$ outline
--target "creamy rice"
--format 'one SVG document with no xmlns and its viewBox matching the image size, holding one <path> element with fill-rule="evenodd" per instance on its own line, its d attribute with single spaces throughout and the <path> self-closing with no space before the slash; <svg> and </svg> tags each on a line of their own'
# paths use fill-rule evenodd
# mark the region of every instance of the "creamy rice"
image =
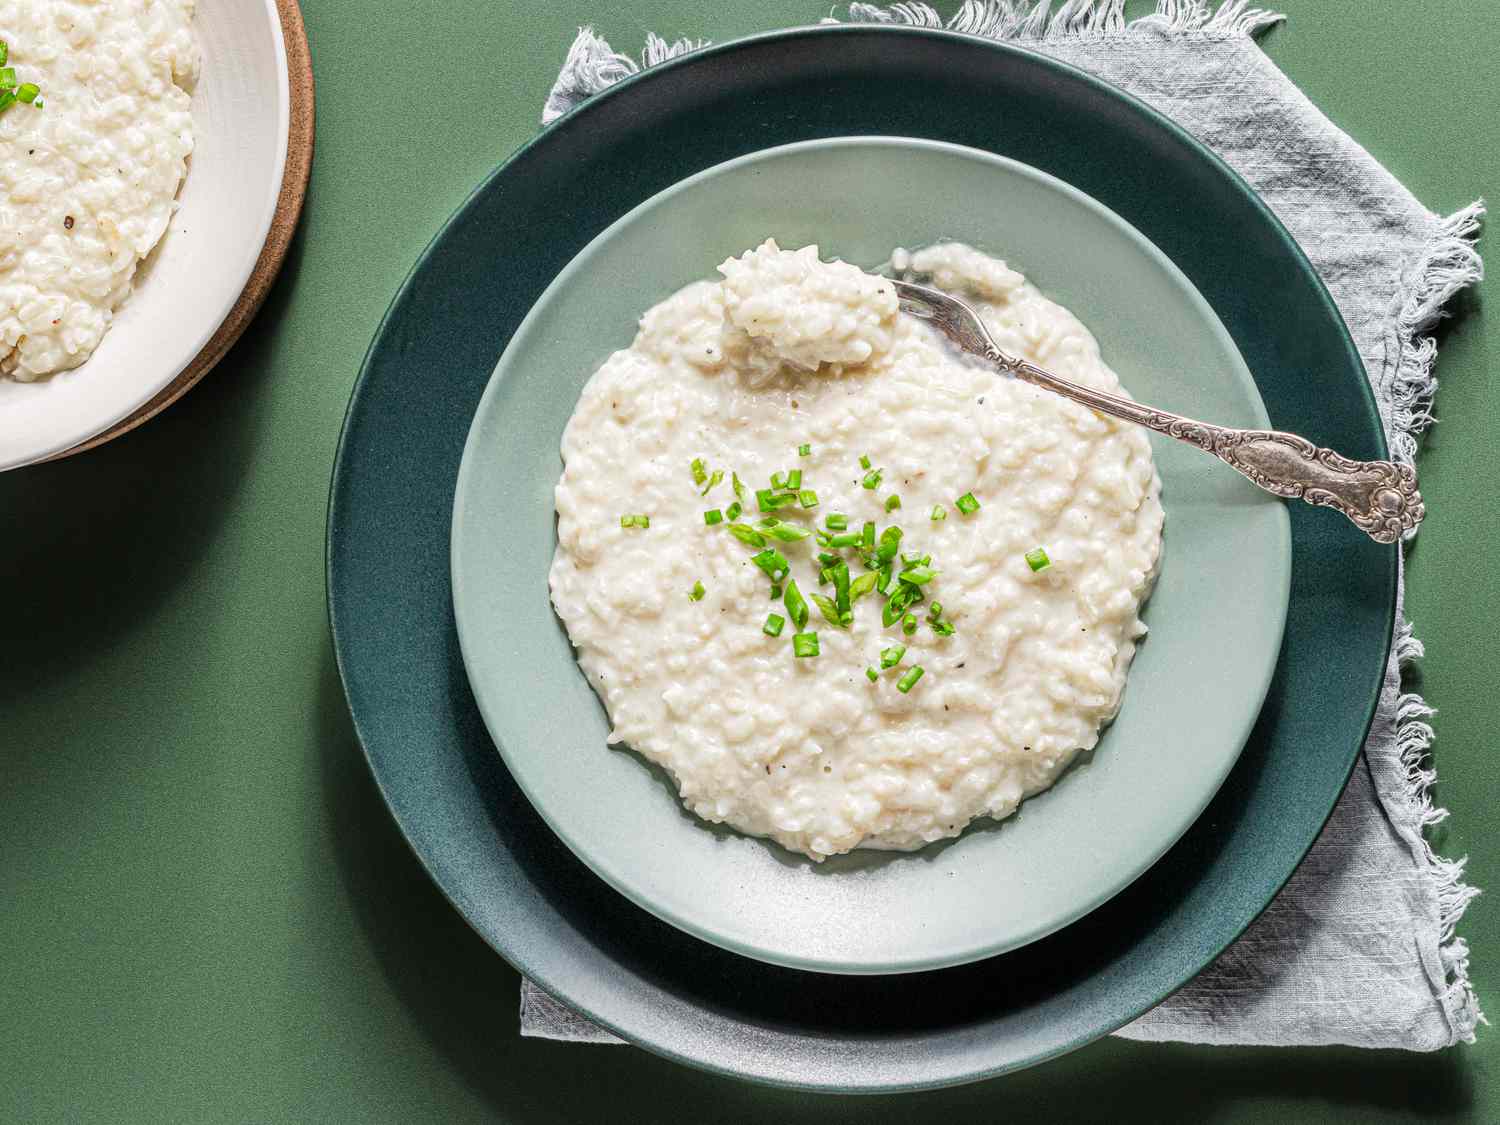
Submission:
<svg viewBox="0 0 1500 1125">
<path fill-rule="evenodd" d="M 189 91 L 198 74 L 199 58 L 191 27 L 195 0 L 0 0 L 0 31 L 20 80 L 40 85 L 46 109 L 16 106 L 0 118 L 0 374 L 28 382 L 82 364 L 94 353 L 131 289 L 138 264 L 163 238 L 194 146 Z"/>
<path fill-rule="evenodd" d="M 613 723 L 612 737 L 668 770 L 693 813 L 819 859 L 858 847 L 910 849 L 959 833 L 976 817 L 1003 817 L 1053 782 L 1117 712 L 1157 562 L 1162 523 L 1158 481 L 1143 432 L 959 358 L 927 326 L 896 313 L 891 286 L 842 265 L 818 265 L 816 247 L 788 253 L 770 244 L 723 266 L 724 282 L 696 282 L 647 312 L 633 345 L 612 355 L 586 385 L 563 439 L 564 471 L 556 489 L 559 543 L 550 576 L 554 604 Z M 800 470 L 819 506 L 777 510 L 789 524 L 822 528 L 829 512 L 904 530 L 901 552 L 933 556 L 916 634 L 883 627 L 879 593 L 854 601 L 848 628 L 830 625 L 814 607 L 804 629 L 818 633 L 819 656 L 794 658 L 790 620 L 778 638 L 761 631 L 768 613 L 788 614 L 746 545 L 702 514 L 731 504 L 730 469 L 749 486 L 743 524 L 759 521 L 754 491 L 784 469 Z M 1000 261 L 949 243 L 892 259 L 971 297 L 1002 347 L 1093 388 L 1121 392 L 1088 330 Z M 783 553 L 804 596 L 819 592 L 815 540 L 770 544 Z M 703 498 L 688 468 L 695 457 L 726 477 Z M 953 635 L 935 632 L 925 610 L 938 600 Z M 906 652 L 895 668 L 880 670 L 880 651 L 904 643 Z M 878 489 L 864 489 L 863 455 L 882 473 Z M 905 694 L 896 684 L 916 664 L 926 672 Z M 1041 546 L 1051 563 L 1035 572 L 1024 556 Z M 981 507 L 966 517 L 954 500 L 971 492 Z M 624 514 L 649 515 L 649 527 L 620 527 Z M 846 550 L 855 577 L 867 569 Z"/>
</svg>

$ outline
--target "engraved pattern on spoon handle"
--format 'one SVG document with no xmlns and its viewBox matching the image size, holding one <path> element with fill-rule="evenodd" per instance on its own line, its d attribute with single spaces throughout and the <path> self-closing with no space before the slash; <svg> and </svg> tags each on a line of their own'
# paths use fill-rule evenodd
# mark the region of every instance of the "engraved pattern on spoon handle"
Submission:
<svg viewBox="0 0 1500 1125">
<path fill-rule="evenodd" d="M 1019 379 L 1055 392 L 1081 404 L 1194 445 L 1218 457 L 1260 487 L 1276 495 L 1336 509 L 1377 542 L 1391 544 L 1418 525 L 1426 513 L 1412 467 L 1388 461 L 1356 461 L 1296 435 L 1277 431 L 1235 429 L 1204 423 L 1103 392 L 1080 386 L 1003 352 L 987 343 L 982 350 L 993 363 Z"/>
</svg>

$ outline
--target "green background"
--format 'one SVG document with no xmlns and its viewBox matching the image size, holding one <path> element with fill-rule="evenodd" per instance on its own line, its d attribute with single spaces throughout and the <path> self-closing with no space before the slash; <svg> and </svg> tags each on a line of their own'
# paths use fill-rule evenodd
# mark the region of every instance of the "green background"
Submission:
<svg viewBox="0 0 1500 1125">
<path fill-rule="evenodd" d="M 442 4 L 304 0 L 319 89 L 319 149 L 302 230 L 262 317 L 208 381 L 152 424 L 88 456 L 0 476 L 0 1120 L 489 1120 L 529 1122 L 778 1120 L 786 1123 L 977 1118 L 1164 1121 L 1500 1121 L 1500 1039 L 1435 1054 L 1150 1046 L 1109 1040 L 1017 1076 L 953 1090 L 876 1099 L 839 1099 L 757 1089 L 693 1072 L 634 1050 L 521 1041 L 516 1032 L 516 975 L 465 926 L 426 879 L 381 805 L 351 734 L 325 631 L 322 546 L 328 477 L 342 414 L 362 355 L 391 295 L 434 230 L 491 167 L 535 132 L 540 104 L 578 24 L 590 21 L 619 47 L 635 50 L 647 31 L 716 39 L 814 19 L 828 10 L 809 0 L 760 0 L 716 7 L 675 0 L 447 0 Z M 1493 362 L 1500 322 L 1485 317 L 1482 290 L 1462 297 L 1441 336 L 1439 416 L 1421 466 L 1430 517 L 1409 561 L 1409 613 L 1429 648 L 1421 686 L 1438 709 L 1439 798 L 1454 814 L 1436 835 L 1446 854 L 1472 853 L 1471 880 L 1500 886 L 1490 815 L 1500 788 L 1489 754 L 1500 603 L 1492 493 L 1500 402 Z M 1266 50 L 1313 99 L 1436 211 L 1450 212 L 1490 189 L 1500 168 L 1493 45 L 1500 42 L 1500 6 L 1484 0 L 1411 5 L 1285 0 L 1290 22 L 1265 38 Z M 1479 898 L 1464 921 L 1482 1003 L 1500 978 L 1500 900 Z"/>
</svg>

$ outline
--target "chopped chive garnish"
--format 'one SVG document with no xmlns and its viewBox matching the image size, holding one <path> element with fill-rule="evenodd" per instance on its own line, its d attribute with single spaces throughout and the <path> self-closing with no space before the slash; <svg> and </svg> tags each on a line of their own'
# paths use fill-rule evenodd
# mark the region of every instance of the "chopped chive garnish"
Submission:
<svg viewBox="0 0 1500 1125">
<path fill-rule="evenodd" d="M 644 529 L 649 528 L 650 524 L 649 516 L 642 514 L 631 514 L 620 516 L 620 526 L 625 529 L 634 528 Z"/>
<path fill-rule="evenodd" d="M 763 535 L 750 526 L 740 523 L 733 523 L 727 528 L 736 538 L 750 546 L 758 548 L 765 547 L 767 541 Z"/>
<path fill-rule="evenodd" d="M 770 600 L 774 601 L 780 599 L 783 594 L 783 589 L 781 585 L 773 583 L 770 589 Z"/>
<path fill-rule="evenodd" d="M 924 674 L 924 670 L 920 665 L 911 667 L 898 681 L 897 689 L 904 694 L 908 693 Z"/>
<path fill-rule="evenodd" d="M 901 582 L 916 585 L 926 585 L 939 573 L 929 566 L 915 566 L 901 572 L 898 576 Z"/>
<path fill-rule="evenodd" d="M 731 472 L 732 487 L 737 500 L 742 503 L 745 499 L 745 487 L 740 479 L 735 472 Z"/>
<path fill-rule="evenodd" d="M 7 67 L 0 67 L 0 89 L 13 89 L 17 86 L 18 80 L 14 69 Z"/>
<path fill-rule="evenodd" d="M 823 568 L 831 567 L 836 564 L 841 560 L 841 556 L 835 552 L 831 551 L 824 551 L 817 554 L 817 559 Z"/>
<path fill-rule="evenodd" d="M 898 664 L 904 656 L 907 647 L 898 644 L 882 650 L 880 654 L 880 664 L 882 669 L 888 669 Z"/>
<path fill-rule="evenodd" d="M 793 638 L 793 649 L 795 657 L 815 657 L 819 655 L 819 646 L 818 635 L 815 631 L 795 634 Z"/>
<path fill-rule="evenodd" d="M 41 104 L 38 100 L 40 93 L 39 87 L 33 83 L 23 83 L 17 88 L 16 95 L 19 101 L 26 104 Z"/>
<path fill-rule="evenodd" d="M 704 512 L 703 516 L 705 524 L 710 526 L 720 524 L 724 519 L 723 512 L 719 509 L 712 509 Z"/>
<path fill-rule="evenodd" d="M 897 554 L 902 536 L 902 531 L 898 526 L 887 527 L 881 535 L 878 546 L 875 551 L 876 558 L 883 564 L 891 562 Z"/>
<path fill-rule="evenodd" d="M 936 505 L 932 510 L 930 517 L 931 521 L 938 521 L 945 520 L 947 516 L 947 511 L 940 505 Z"/>
<path fill-rule="evenodd" d="M 738 501 L 734 501 L 726 511 L 726 518 L 732 522 L 738 520 L 742 512 L 742 506 Z"/>
<path fill-rule="evenodd" d="M 876 544 L 876 525 L 872 521 L 868 521 L 863 524 L 861 532 L 861 537 L 862 545 L 868 549 L 873 549 Z"/>
<path fill-rule="evenodd" d="M 756 492 L 758 510 L 762 512 L 772 512 L 795 502 L 797 498 L 795 493 L 776 492 L 765 488 Z"/>
<path fill-rule="evenodd" d="M 789 617 L 793 623 L 795 628 L 800 630 L 806 624 L 808 617 L 808 608 L 794 579 L 787 581 L 785 591 L 784 602 Z"/>
<path fill-rule="evenodd" d="M 849 588 L 849 597 L 851 602 L 874 591 L 878 580 L 878 572 L 871 571 L 861 575 L 852 581 Z"/>
<path fill-rule="evenodd" d="M 818 506 L 819 501 L 816 491 L 809 489 L 798 491 L 798 502 L 803 509 L 810 509 Z"/>
<path fill-rule="evenodd" d="M 930 620 L 936 620 L 942 616 L 943 608 L 940 602 L 935 601 L 930 604 L 928 615 Z"/>
<path fill-rule="evenodd" d="M 810 456 L 812 451 L 810 444 L 805 443 L 798 446 L 798 455 L 802 457 Z"/>
<path fill-rule="evenodd" d="M 922 594 L 919 586 L 899 583 L 897 589 L 891 594 L 882 610 L 882 618 L 883 626 L 888 628 L 897 623 L 911 605 L 922 599 Z"/>
<path fill-rule="evenodd" d="M 835 599 L 841 620 L 849 614 L 851 605 L 850 590 L 851 583 L 849 567 L 841 560 L 833 569 L 833 579 L 836 595 Z"/>
<path fill-rule="evenodd" d="M 871 459 L 866 455 L 862 455 L 859 460 L 861 468 L 868 470 L 871 468 Z"/>
<path fill-rule="evenodd" d="M 945 637 L 953 635 L 956 631 L 955 627 L 949 622 L 945 620 L 932 620 L 930 624 L 934 632 L 939 636 Z"/>
<path fill-rule="evenodd" d="M 708 480 L 708 475 L 702 458 L 695 458 L 690 463 L 690 470 L 695 485 L 701 486 Z"/>
<path fill-rule="evenodd" d="M 932 562 L 930 554 L 924 554 L 920 555 L 903 553 L 901 556 L 903 564 L 903 569 L 908 569 L 919 566 L 927 566 Z"/>
<path fill-rule="evenodd" d="M 785 487 L 792 490 L 800 490 L 802 482 L 802 471 L 799 469 L 792 469 L 787 471 L 785 479 Z"/>
<path fill-rule="evenodd" d="M 907 613 L 902 620 L 902 626 L 903 632 L 907 635 L 912 635 L 917 631 L 918 625 L 918 620 L 914 614 Z"/>
<path fill-rule="evenodd" d="M 844 548 L 856 546 L 862 541 L 858 533 L 847 532 L 829 537 L 827 546 L 834 548 Z"/>
<path fill-rule="evenodd" d="M 955 502 L 955 505 L 961 514 L 966 515 L 971 515 L 980 508 L 980 504 L 971 492 L 961 495 Z"/>
<path fill-rule="evenodd" d="M 763 629 L 763 633 L 772 637 L 778 637 L 781 633 L 785 624 L 785 619 L 779 615 L 772 613 L 767 616 Z"/>
<path fill-rule="evenodd" d="M 780 582 L 786 577 L 789 569 L 788 561 L 780 552 L 773 548 L 769 548 L 752 557 L 751 561 L 758 567 L 764 571 L 773 582 Z"/>
<path fill-rule="evenodd" d="M 772 488 L 778 490 L 786 488 L 787 484 L 786 476 L 784 472 L 773 472 L 771 476 L 770 481 Z"/>
<path fill-rule="evenodd" d="M 695 582 L 693 587 L 688 596 L 690 601 L 696 602 L 702 600 L 706 592 L 705 588 L 700 580 Z"/>
<path fill-rule="evenodd" d="M 893 494 L 885 500 L 884 505 L 885 511 L 890 512 L 901 508 L 901 501 L 899 495 Z"/>
<path fill-rule="evenodd" d="M 705 495 L 723 481 L 724 474 L 722 469 L 714 469 L 700 495 Z"/>
<path fill-rule="evenodd" d="M 876 588 L 882 594 L 886 593 L 893 575 L 893 565 L 888 563 L 877 570 L 878 578 Z"/>
<path fill-rule="evenodd" d="M 882 478 L 882 474 L 881 470 L 870 470 L 862 479 L 861 484 L 864 489 L 873 491 L 878 488 Z"/>
<path fill-rule="evenodd" d="M 868 680 L 873 683 L 878 681 L 878 674 L 874 668 L 867 666 L 865 673 Z"/>
<path fill-rule="evenodd" d="M 767 529 L 775 527 L 782 522 L 779 518 L 772 516 L 768 516 L 758 521 L 758 526 L 763 529 Z"/>
<path fill-rule="evenodd" d="M 1044 548 L 1039 547 L 1025 554 L 1025 560 L 1033 572 L 1039 572 L 1050 565 L 1050 560 Z"/>
<path fill-rule="evenodd" d="M 811 536 L 810 530 L 789 523 L 781 522 L 767 530 L 766 534 L 775 539 L 784 542 L 796 542 Z"/>
<path fill-rule="evenodd" d="M 833 600 L 823 595 L 814 593 L 810 595 L 811 599 L 820 611 L 823 617 L 832 625 L 837 627 L 841 625 L 841 612 Z"/>
<path fill-rule="evenodd" d="M 848 525 L 848 519 L 847 515 L 840 513 L 831 513 L 826 517 L 825 524 L 830 530 L 843 531 L 847 529 Z"/>
</svg>

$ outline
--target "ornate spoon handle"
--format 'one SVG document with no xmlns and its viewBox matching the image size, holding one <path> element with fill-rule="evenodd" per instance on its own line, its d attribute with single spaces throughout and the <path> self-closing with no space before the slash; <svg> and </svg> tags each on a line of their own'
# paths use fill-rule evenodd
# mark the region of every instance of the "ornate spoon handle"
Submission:
<svg viewBox="0 0 1500 1125">
<path fill-rule="evenodd" d="M 1377 542 L 1390 544 L 1418 525 L 1426 514 L 1412 467 L 1388 461 L 1357 461 L 1286 432 L 1227 428 L 1190 419 L 1126 399 L 1080 386 L 986 344 L 983 351 L 994 364 L 1016 377 L 1059 394 L 1081 404 L 1191 444 L 1218 457 L 1260 487 L 1276 495 L 1336 509 Z"/>
</svg>

